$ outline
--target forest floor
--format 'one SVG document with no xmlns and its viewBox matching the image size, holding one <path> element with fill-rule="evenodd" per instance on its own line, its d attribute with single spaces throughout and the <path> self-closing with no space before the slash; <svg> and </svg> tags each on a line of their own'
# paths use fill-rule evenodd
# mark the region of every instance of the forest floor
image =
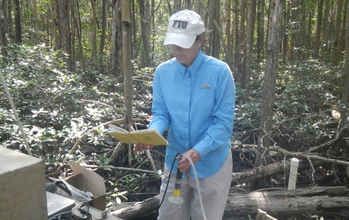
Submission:
<svg viewBox="0 0 349 220">
<path fill-rule="evenodd" d="M 312 186 L 322 186 L 326 187 L 348 185 L 345 177 L 340 172 L 341 178 L 338 177 L 338 173 L 329 172 L 333 167 L 333 165 L 327 164 L 323 166 L 318 166 L 311 168 L 301 170 L 298 176 L 297 187 L 298 189 L 303 188 L 305 189 Z M 141 192 L 132 194 L 133 193 L 128 194 L 128 201 L 118 207 L 114 207 L 114 209 L 121 208 L 126 205 L 127 206 L 134 202 L 138 202 L 154 196 L 159 192 L 160 178 L 146 187 Z M 264 190 L 274 190 L 287 189 L 288 175 L 289 174 L 279 173 L 261 181 L 266 183 Z M 251 164 L 246 164 L 241 158 L 241 152 L 233 151 L 233 156 L 234 160 L 233 171 L 236 173 L 253 168 Z M 320 220 L 338 220 L 342 219 L 337 217 L 331 218 L 322 218 L 320 216 L 310 213 L 302 213 L 302 217 L 297 216 L 297 217 L 291 215 L 287 218 L 278 220 L 305 220 L 309 219 Z M 245 183 L 238 185 L 232 184 L 232 188 L 238 188 L 243 191 L 252 192 L 255 190 L 263 190 L 260 188 L 254 188 L 253 183 Z M 153 211 L 146 215 L 136 219 L 145 220 L 153 220 L 157 219 L 157 212 Z M 253 220 L 255 216 L 255 212 L 245 218 L 238 217 L 239 220 Z M 236 217 L 225 217 L 224 220 L 236 220 Z M 310 171 L 316 169 L 314 173 Z"/>
</svg>

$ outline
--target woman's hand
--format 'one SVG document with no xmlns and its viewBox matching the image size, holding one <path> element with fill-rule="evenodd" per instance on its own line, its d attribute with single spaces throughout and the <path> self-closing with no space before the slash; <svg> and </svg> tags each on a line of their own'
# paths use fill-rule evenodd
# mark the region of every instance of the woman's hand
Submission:
<svg viewBox="0 0 349 220">
<path fill-rule="evenodd" d="M 187 171 L 190 167 L 191 165 L 188 158 L 186 157 L 189 157 L 195 165 L 197 161 L 198 162 L 201 157 L 199 153 L 194 149 L 191 149 L 184 153 L 182 159 L 179 161 L 178 166 L 179 170 L 183 173 Z"/>
</svg>

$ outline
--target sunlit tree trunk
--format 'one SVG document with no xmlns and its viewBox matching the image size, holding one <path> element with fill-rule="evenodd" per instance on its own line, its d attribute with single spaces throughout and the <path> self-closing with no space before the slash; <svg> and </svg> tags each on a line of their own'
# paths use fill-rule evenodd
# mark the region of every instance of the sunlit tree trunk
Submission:
<svg viewBox="0 0 349 220">
<path fill-rule="evenodd" d="M 132 68 L 131 60 L 132 58 L 131 49 L 132 51 L 132 46 L 131 35 L 132 37 L 131 28 L 132 28 L 131 23 L 131 0 L 122 0 L 122 46 L 122 69 L 124 81 L 124 116 L 125 128 L 128 130 L 132 130 L 132 126 L 133 120 L 132 122 L 133 112 L 132 108 L 133 92 Z M 131 155 L 132 157 L 131 149 L 131 145 L 129 145 L 129 150 L 128 154 L 129 158 L 129 166 L 131 166 Z"/>
<path fill-rule="evenodd" d="M 283 7 L 284 3 L 283 0 L 270 0 L 269 8 L 270 6 L 269 19 L 268 34 L 266 50 L 266 64 L 265 73 L 262 92 L 262 100 L 260 120 L 259 125 L 258 140 L 258 144 L 257 149 L 259 153 L 256 158 L 256 166 L 264 165 L 267 163 L 265 155 L 270 144 L 269 132 L 271 131 L 273 119 L 273 107 L 275 96 L 276 75 L 278 70 L 278 62 L 282 30 L 281 29 L 282 25 Z"/>
</svg>

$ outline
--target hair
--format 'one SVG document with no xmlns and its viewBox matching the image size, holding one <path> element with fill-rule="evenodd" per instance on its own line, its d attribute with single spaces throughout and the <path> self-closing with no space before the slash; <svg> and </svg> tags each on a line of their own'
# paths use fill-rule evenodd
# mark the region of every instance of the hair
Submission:
<svg viewBox="0 0 349 220">
<path fill-rule="evenodd" d="M 203 37 L 204 38 L 204 42 L 208 36 L 208 31 L 205 30 L 202 34 L 196 36 L 195 42 L 196 41 L 197 41 L 201 38 Z"/>
<path fill-rule="evenodd" d="M 201 34 L 196 36 L 195 42 L 196 41 L 197 41 L 202 38 L 203 40 L 202 47 L 205 46 L 207 41 L 209 37 L 209 32 L 210 34 L 211 30 L 206 30 Z"/>
</svg>

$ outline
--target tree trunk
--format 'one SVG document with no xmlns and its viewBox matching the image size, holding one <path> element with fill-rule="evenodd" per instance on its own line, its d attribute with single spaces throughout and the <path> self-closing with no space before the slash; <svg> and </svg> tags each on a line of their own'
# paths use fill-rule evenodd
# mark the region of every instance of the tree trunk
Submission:
<svg viewBox="0 0 349 220">
<path fill-rule="evenodd" d="M 184 8 L 189 9 L 191 9 L 191 0 L 185 0 L 185 1 L 184 5 L 185 4 Z"/>
<path fill-rule="evenodd" d="M 98 57 L 100 67 L 99 68 L 101 73 L 103 73 L 105 68 L 104 68 L 105 66 L 103 57 L 105 45 L 106 38 L 107 22 L 107 0 L 103 0 L 102 3 L 102 13 L 101 18 L 102 16 L 101 33 L 100 41 L 99 54 L 99 59 Z"/>
<path fill-rule="evenodd" d="M 307 45 L 306 40 L 307 42 L 307 35 L 311 33 L 307 33 L 306 22 L 306 16 L 307 10 L 305 6 L 306 1 L 300 1 L 299 6 L 300 9 L 298 15 L 300 17 L 296 19 L 299 19 L 300 21 L 299 30 L 297 30 L 299 37 L 299 45 L 297 45 L 301 48 L 305 48 Z M 300 52 L 298 57 L 302 59 L 301 60 L 307 59 L 306 55 L 304 52 Z"/>
<path fill-rule="evenodd" d="M 72 66 L 71 59 L 70 54 L 71 56 L 71 34 L 70 30 L 69 11 L 69 1 L 62 0 L 58 0 L 59 16 L 59 21 L 58 19 L 59 25 L 59 36 L 61 44 L 60 45 L 64 52 L 68 54 L 68 56 L 66 56 L 66 62 L 69 70 L 72 70 Z"/>
<path fill-rule="evenodd" d="M 80 8 L 78 0 L 73 2 L 76 4 L 77 12 L 77 16 L 75 12 L 74 15 L 72 17 L 74 25 L 73 26 L 76 30 L 75 29 L 76 36 L 78 43 L 78 55 L 76 52 L 75 55 L 76 59 L 80 60 L 82 67 L 83 71 L 86 71 L 86 68 L 84 56 L 84 52 L 82 44 L 82 32 L 81 23 Z"/>
<path fill-rule="evenodd" d="M 337 217 L 346 218 L 349 214 L 349 199 L 347 196 L 349 193 L 349 189 L 344 186 L 339 186 L 335 187 L 312 187 L 292 190 L 280 189 L 278 190 L 272 189 L 268 191 L 242 192 L 232 188 L 226 205 L 223 220 L 245 220 L 255 216 L 259 208 L 266 211 L 272 216 L 282 220 L 291 217 L 304 217 L 305 214 L 310 213 L 313 215 L 318 215 L 324 217 Z M 157 196 L 151 198 L 119 210 L 112 212 L 111 214 L 120 218 L 129 220 L 138 219 L 144 214 L 148 214 L 157 210 L 161 199 L 158 194 Z"/>
<path fill-rule="evenodd" d="M 112 54 L 111 58 L 112 72 L 114 73 L 115 77 L 121 79 L 121 72 L 119 68 L 121 65 L 120 60 L 121 56 L 120 55 L 121 45 L 120 41 L 121 37 L 121 29 L 120 24 L 121 24 L 120 20 L 119 5 L 119 0 L 114 0 L 113 3 L 113 7 L 112 11 L 113 13 L 111 25 L 111 37 L 112 49 L 111 54 Z M 117 91 L 120 92 L 122 91 Z"/>
<path fill-rule="evenodd" d="M 212 1 L 208 1 L 208 5 L 206 13 L 207 14 L 206 16 L 207 18 L 205 22 L 207 30 L 214 30 L 214 22 L 213 22 L 215 18 L 214 17 L 214 1 L 210 0 Z M 213 43 L 214 31 L 210 31 L 208 34 L 208 38 L 206 47 L 204 49 L 205 54 L 212 55 L 213 53 Z M 202 2 L 202 6 L 203 5 L 206 3 Z M 203 17 L 202 19 L 204 19 Z"/>
<path fill-rule="evenodd" d="M 318 57 L 321 41 L 321 30 L 323 18 L 323 6 L 324 0 L 320 0 L 317 6 L 318 6 L 317 9 L 316 27 L 316 31 L 314 45 L 314 51 L 313 55 L 315 58 L 319 58 Z"/>
<path fill-rule="evenodd" d="M 340 51 L 339 47 L 340 43 L 339 44 L 340 40 L 341 28 L 342 18 L 343 0 L 338 0 L 337 10 L 335 26 L 335 29 L 333 33 L 334 34 L 332 56 L 332 64 L 333 66 L 337 66 L 339 62 L 339 57 Z"/>
<path fill-rule="evenodd" d="M 345 52 L 346 50 L 345 57 L 345 61 L 344 68 L 345 72 L 344 81 L 344 85 L 342 97 L 342 102 L 344 103 L 348 103 L 349 101 L 349 17 L 347 14 L 346 21 L 346 28 L 345 47 Z M 349 12 L 349 1 L 347 1 L 347 12 Z"/>
<path fill-rule="evenodd" d="M 150 25 L 150 29 L 153 30 L 155 29 L 155 15 L 154 17 L 155 11 L 155 0 L 151 0 L 151 15 L 150 20 L 151 24 Z M 151 45 L 151 59 L 153 62 L 154 58 L 154 54 L 155 42 L 155 38 L 153 33 L 150 35 L 152 36 L 151 40 L 152 38 Z"/>
<path fill-rule="evenodd" d="M 32 24 L 33 29 L 34 27 L 34 31 L 39 31 L 38 27 L 39 17 L 37 7 L 37 0 L 29 0 L 28 2 L 30 10 L 32 11 L 32 15 L 30 21 Z"/>
<path fill-rule="evenodd" d="M 232 41 L 233 35 L 231 29 L 231 17 L 232 5 L 232 1 L 230 0 L 225 0 L 225 15 L 226 13 L 225 20 L 225 29 L 226 39 L 225 37 L 226 42 L 225 42 L 229 51 L 231 51 L 232 45 Z M 232 54 L 233 53 L 229 53 L 230 58 Z"/>
<path fill-rule="evenodd" d="M 122 0 L 122 46 L 122 69 L 124 81 L 124 121 L 125 127 L 128 131 L 132 130 L 132 126 L 133 120 L 132 122 L 133 112 L 132 106 L 133 96 L 133 89 L 132 70 L 132 66 L 131 61 L 132 57 L 131 50 L 132 52 L 131 22 L 131 1 L 127 0 Z M 131 145 L 129 145 L 129 149 L 128 156 L 129 166 L 131 166 L 132 156 L 131 149 Z"/>
<path fill-rule="evenodd" d="M 283 32 L 282 45 L 281 51 L 282 53 L 282 60 L 283 64 L 287 64 L 290 62 L 289 57 L 290 55 L 291 57 L 291 52 L 288 52 L 293 50 L 289 49 L 290 47 L 289 43 L 290 35 L 289 31 L 285 28 Z M 287 7 L 287 5 L 289 1 L 285 1 L 285 7 L 284 11 L 285 11 L 283 18 L 283 25 L 284 27 L 288 27 L 288 25 L 290 22 L 290 15 L 291 11 L 290 7 Z"/>
<path fill-rule="evenodd" d="M 322 26 L 322 41 L 321 49 L 322 57 L 323 61 L 325 61 L 329 44 L 329 29 L 330 23 L 329 25 L 330 9 L 330 5 L 331 1 L 327 0 L 325 0 L 324 10 Z"/>
<path fill-rule="evenodd" d="M 336 217 L 345 218 L 349 216 L 349 199 L 347 196 L 349 192 L 348 188 L 344 186 L 340 186 L 338 187 L 318 187 L 289 190 L 284 189 L 278 190 L 270 189 L 273 191 L 259 191 L 247 193 L 239 191 L 231 191 L 225 210 L 223 219 L 232 219 L 237 220 L 248 219 L 248 215 L 254 216 L 258 209 L 262 209 L 274 217 L 281 220 L 291 217 L 304 217 L 305 214 L 310 213 L 313 215 L 318 215 L 324 217 Z"/>
<path fill-rule="evenodd" d="M 6 48 L 7 46 L 7 41 L 6 34 L 8 33 L 8 29 L 7 14 L 7 9 L 6 11 L 7 4 L 7 0 L 0 0 L 0 42 L 1 52 L 2 58 L 4 63 L 8 63 L 6 61 L 8 53 Z"/>
<path fill-rule="evenodd" d="M 15 10 L 15 41 L 17 44 L 21 44 L 22 43 L 21 26 L 21 9 L 19 0 L 14 0 Z"/>
<path fill-rule="evenodd" d="M 225 60 L 228 65 L 232 71 L 232 72 L 236 74 L 237 72 L 235 68 L 231 62 L 231 59 L 229 55 L 230 54 L 224 40 L 222 40 L 221 43 L 222 46 L 224 50 L 226 57 L 226 59 Z M 223 39 L 222 32 L 218 24 L 214 18 L 210 18 L 214 20 L 213 21 L 215 28 L 216 29 L 218 34 L 220 34 L 220 39 Z M 206 12 L 208 15 L 209 11 L 208 8 L 205 6 L 203 0 L 200 0 L 199 2 Z"/>
<path fill-rule="evenodd" d="M 238 27 L 239 39 L 239 43 L 237 49 L 241 56 L 239 61 L 240 62 L 235 65 L 239 65 L 239 67 L 241 74 L 242 78 L 241 79 L 241 86 L 244 88 L 246 88 L 246 62 L 244 58 L 245 58 L 246 52 L 245 48 L 246 42 L 246 18 L 247 2 L 245 1 L 236 1 L 239 2 L 240 8 L 240 14 L 241 18 L 239 22 L 240 26 Z"/>
<path fill-rule="evenodd" d="M 181 10 L 181 0 L 174 0 L 174 4 L 172 13 L 169 15 L 171 15 Z"/>
<path fill-rule="evenodd" d="M 242 87 L 244 87 L 242 73 L 240 65 L 242 58 L 240 57 L 242 57 L 239 46 L 241 44 L 240 39 L 239 30 L 240 32 L 239 23 L 239 18 L 241 17 L 239 13 L 240 9 L 239 8 L 239 1 L 234 1 L 234 26 L 233 31 L 235 35 L 235 40 L 234 45 L 235 49 L 234 56 L 234 63 L 237 69 L 236 74 L 236 82 L 241 84 Z"/>
<path fill-rule="evenodd" d="M 348 106 L 349 100 L 349 17 L 347 14 L 346 21 L 346 25 L 345 44 L 345 61 L 344 66 L 345 74 L 343 78 L 343 83 L 344 81 L 342 96 L 341 103 L 347 106 Z M 341 111 L 341 127 L 342 127 L 349 123 L 349 117 L 347 113 L 347 108 L 343 108 Z M 347 12 L 349 12 L 349 1 L 347 1 Z"/>
<path fill-rule="evenodd" d="M 212 39 L 213 40 L 212 45 L 212 56 L 218 58 L 219 60 L 220 56 L 220 48 L 221 44 L 220 33 L 219 34 L 220 29 L 214 28 Z M 221 10 L 220 1 L 212 1 L 213 7 L 212 12 L 214 13 L 212 17 L 211 17 L 213 25 L 213 28 L 215 25 L 215 21 L 220 28 L 221 19 L 220 17 L 221 13 Z"/>
<path fill-rule="evenodd" d="M 160 200 L 160 196 L 158 195 L 156 196 L 134 204 L 125 208 L 120 209 L 113 212 L 111 214 L 118 217 L 118 218 L 130 220 L 135 220 L 139 219 L 140 216 L 156 211 L 159 207 Z"/>
<path fill-rule="evenodd" d="M 264 33 L 265 35 L 264 26 L 264 0 L 256 0 L 258 1 L 257 14 L 257 37 L 256 48 L 257 62 L 261 62 L 263 60 L 264 56 Z"/>
<path fill-rule="evenodd" d="M 239 185 L 240 184 L 253 182 L 261 180 L 266 177 L 268 177 L 279 174 L 287 172 L 289 172 L 290 162 L 290 160 L 286 160 L 288 161 L 283 161 L 266 165 L 267 166 L 262 166 L 256 167 L 252 169 L 246 170 L 241 172 L 233 173 L 232 181 L 231 186 Z M 310 166 L 308 162 L 300 162 L 298 169 L 299 173 L 305 169 L 309 169 L 309 165 Z M 311 165 L 315 167 L 321 165 L 325 163 L 324 161 L 317 160 L 313 160 Z M 289 181 L 287 180 L 289 179 L 285 178 L 284 182 Z"/>
<path fill-rule="evenodd" d="M 93 62 L 96 62 L 97 52 L 97 22 L 96 5 L 96 0 L 90 0 L 92 11 L 92 20 L 91 18 L 92 26 L 92 45 L 92 58 Z"/>
<path fill-rule="evenodd" d="M 60 30 L 59 27 L 59 11 L 58 4 L 59 4 L 58 0 L 55 0 L 51 1 L 52 21 L 52 37 L 54 40 L 53 44 L 56 50 L 58 50 L 62 48 L 61 45 L 61 41 L 59 35 Z M 48 36 L 50 32 L 48 30 Z"/>
<path fill-rule="evenodd" d="M 346 53 L 345 52 L 345 44 L 346 26 L 346 22 L 348 15 L 349 17 L 348 13 L 349 13 L 347 8 L 346 5 L 345 0 L 343 3 L 342 24 L 340 30 L 340 38 L 338 47 L 339 49 L 339 62 L 341 62 L 343 57 L 342 54 Z"/>
<path fill-rule="evenodd" d="M 256 161 L 256 166 L 262 165 L 267 161 L 262 161 L 265 151 L 269 147 L 270 141 L 268 136 L 271 129 L 272 124 L 273 110 L 273 106 L 275 94 L 276 76 L 278 69 L 278 61 L 280 48 L 281 36 L 282 13 L 284 4 L 283 0 L 271 0 L 270 5 L 270 19 L 268 31 L 268 36 L 266 52 L 266 70 L 264 80 L 262 95 L 262 101 L 260 121 L 259 125 L 258 144 L 258 153 Z"/>
<path fill-rule="evenodd" d="M 289 16 L 289 20 L 288 24 L 289 28 L 288 29 L 289 33 L 288 42 L 288 53 L 287 51 L 288 56 L 288 60 L 291 62 L 297 61 L 298 59 L 298 57 L 294 54 L 298 52 L 294 50 L 297 47 L 298 43 L 298 33 L 296 33 L 297 29 L 296 30 L 297 25 L 296 20 L 297 22 L 297 15 L 296 17 L 297 9 L 298 9 L 296 3 L 297 5 L 298 1 L 286 1 L 286 5 L 288 2 L 288 9 L 290 14 Z"/>
<path fill-rule="evenodd" d="M 76 51 L 75 47 L 76 35 L 76 28 L 75 30 L 73 23 L 74 23 L 75 11 L 76 13 L 75 6 L 75 1 L 70 2 L 72 3 L 70 7 L 71 20 L 72 26 L 70 29 L 71 35 L 71 42 L 70 42 L 72 46 L 71 49 L 70 61 L 71 63 L 71 71 L 76 72 Z"/>
<path fill-rule="evenodd" d="M 138 0 L 141 19 L 141 37 L 143 46 L 141 50 L 142 54 L 141 57 L 142 65 L 143 67 L 148 66 L 149 66 L 151 61 L 150 58 L 151 58 L 150 53 L 150 9 L 149 0 Z"/>
<path fill-rule="evenodd" d="M 245 59 L 246 66 L 245 69 L 245 79 L 246 97 L 249 97 L 250 87 L 251 71 L 252 51 L 253 44 L 254 30 L 255 13 L 256 9 L 256 0 L 248 0 L 247 3 L 247 24 L 246 45 L 245 52 L 246 50 Z"/>
</svg>

